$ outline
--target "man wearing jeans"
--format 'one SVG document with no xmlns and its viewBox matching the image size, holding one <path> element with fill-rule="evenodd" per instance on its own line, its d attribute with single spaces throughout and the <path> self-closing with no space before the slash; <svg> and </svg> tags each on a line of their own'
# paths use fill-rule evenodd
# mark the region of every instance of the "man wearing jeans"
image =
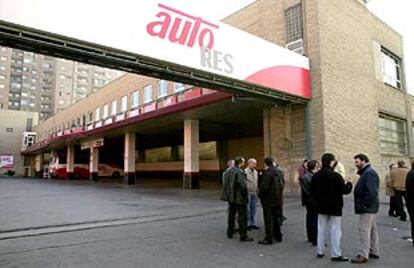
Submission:
<svg viewBox="0 0 414 268">
<path fill-rule="evenodd" d="M 378 194 L 379 190 L 379 177 L 376 171 L 372 168 L 366 155 L 362 154 L 359 154 L 354 157 L 356 167 L 357 167 L 360 177 L 354 191 L 354 198 L 355 212 L 359 217 L 359 238 L 358 255 L 351 262 L 357 264 L 367 263 L 369 259 L 379 259 L 379 239 L 376 221 L 376 215 L 379 210 L 379 198 Z"/>
<path fill-rule="evenodd" d="M 248 160 L 248 165 L 245 171 L 246 176 L 247 180 L 246 179 L 248 194 L 248 230 L 256 229 L 260 229 L 256 226 L 255 221 L 256 209 L 257 201 L 257 197 L 258 177 L 258 173 L 256 169 L 257 162 L 256 159 L 252 158 Z"/>
<path fill-rule="evenodd" d="M 345 183 L 343 177 L 338 173 L 334 172 L 335 156 L 329 153 L 327 153 L 322 156 L 322 169 L 313 175 L 311 189 L 311 193 L 315 200 L 316 204 L 316 210 L 318 214 L 317 258 L 324 258 L 325 239 L 326 233 L 329 232 L 331 243 L 331 261 L 340 262 L 344 262 L 348 261 L 348 258 L 342 256 L 341 247 L 341 221 L 343 205 L 344 204 L 343 197 L 344 194 L 349 194 L 352 190 L 352 183 L 350 182 Z"/>
</svg>

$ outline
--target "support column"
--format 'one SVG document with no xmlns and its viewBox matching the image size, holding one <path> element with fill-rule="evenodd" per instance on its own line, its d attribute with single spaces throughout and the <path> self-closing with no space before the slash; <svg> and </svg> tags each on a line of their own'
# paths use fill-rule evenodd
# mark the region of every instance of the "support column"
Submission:
<svg viewBox="0 0 414 268">
<path fill-rule="evenodd" d="M 136 134 L 132 132 L 126 132 L 125 134 L 124 149 L 124 183 L 130 185 L 135 184 L 135 162 L 136 164 L 135 155 L 136 143 L 135 138 L 136 140 Z"/>
<path fill-rule="evenodd" d="M 199 181 L 200 177 L 199 172 L 199 120 L 184 120 L 184 164 L 183 187 L 185 189 L 199 189 Z"/>
<path fill-rule="evenodd" d="M 44 160 L 43 153 L 39 153 L 41 154 L 35 156 L 35 173 L 35 177 L 42 178 L 43 178 L 43 164 Z"/>
<path fill-rule="evenodd" d="M 75 178 L 74 171 L 74 162 L 75 150 L 74 145 L 68 145 L 67 148 L 67 178 L 68 180 L 72 180 Z"/>
<path fill-rule="evenodd" d="M 98 174 L 99 158 L 99 147 L 91 147 L 90 149 L 90 153 L 89 172 L 90 172 L 89 177 L 91 181 L 97 182 L 98 178 Z"/>
</svg>

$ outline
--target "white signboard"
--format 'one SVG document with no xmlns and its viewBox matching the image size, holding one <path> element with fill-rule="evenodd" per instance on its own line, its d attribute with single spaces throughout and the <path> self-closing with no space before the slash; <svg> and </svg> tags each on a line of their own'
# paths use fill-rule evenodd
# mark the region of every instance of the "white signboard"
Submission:
<svg viewBox="0 0 414 268">
<path fill-rule="evenodd" d="M 0 0 L 0 20 L 6 21 L 114 48 L 214 73 L 241 80 L 247 81 L 295 95 L 310 98 L 309 62 L 307 58 L 279 46 L 220 22 L 215 22 L 205 18 L 204 14 L 193 14 L 182 8 L 178 8 L 174 5 L 174 1 L 147 0 L 143 1 L 129 0 L 107 1 L 94 1 L 74 0 L 70 1 L 42 0 Z"/>
<path fill-rule="evenodd" d="M 13 168 L 14 166 L 14 156 L 12 155 L 0 155 L 0 168 Z"/>
</svg>

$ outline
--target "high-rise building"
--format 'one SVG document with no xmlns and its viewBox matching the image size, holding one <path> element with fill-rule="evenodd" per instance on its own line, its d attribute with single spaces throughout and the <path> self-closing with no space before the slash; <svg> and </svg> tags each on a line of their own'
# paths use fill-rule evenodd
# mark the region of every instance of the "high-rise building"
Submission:
<svg viewBox="0 0 414 268">
<path fill-rule="evenodd" d="M 0 47 L 0 108 L 35 112 L 39 112 L 40 120 L 43 120 L 75 103 L 114 79 L 120 76 L 122 72 L 75 62 L 4 47 Z"/>
</svg>

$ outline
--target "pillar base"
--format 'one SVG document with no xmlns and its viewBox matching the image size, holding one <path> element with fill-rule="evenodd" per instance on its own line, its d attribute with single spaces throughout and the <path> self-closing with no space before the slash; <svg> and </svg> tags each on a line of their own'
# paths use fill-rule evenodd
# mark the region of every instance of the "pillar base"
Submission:
<svg viewBox="0 0 414 268">
<path fill-rule="evenodd" d="M 90 180 L 96 182 L 98 181 L 98 172 L 90 172 L 89 177 Z"/>
<path fill-rule="evenodd" d="M 135 183 L 135 172 L 125 172 L 124 179 L 124 184 L 130 185 L 134 185 Z"/>
<path fill-rule="evenodd" d="M 67 180 L 74 180 L 75 179 L 75 175 L 74 172 L 67 172 Z"/>
<path fill-rule="evenodd" d="M 199 189 L 200 187 L 199 183 L 200 179 L 200 177 L 199 172 L 184 172 L 183 179 L 183 188 L 186 189 Z"/>
</svg>

